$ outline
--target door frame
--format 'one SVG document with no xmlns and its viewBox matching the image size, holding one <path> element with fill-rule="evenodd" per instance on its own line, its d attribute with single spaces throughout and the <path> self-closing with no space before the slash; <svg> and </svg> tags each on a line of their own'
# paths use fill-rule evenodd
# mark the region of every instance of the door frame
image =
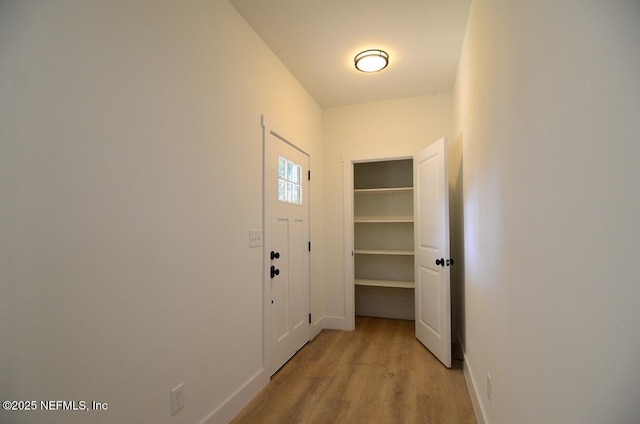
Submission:
<svg viewBox="0 0 640 424">
<path fill-rule="evenodd" d="M 343 159 L 344 175 L 344 253 L 344 302 L 345 300 L 344 309 L 345 313 L 344 322 L 344 329 L 348 331 L 355 331 L 355 297 L 354 242 L 354 167 L 355 163 L 374 162 L 414 159 L 414 154 L 408 154 L 406 155 L 380 157 L 372 156 Z"/>
<path fill-rule="evenodd" d="M 265 115 L 261 115 L 262 139 L 262 220 L 263 236 L 264 236 L 267 224 L 266 219 L 266 210 L 267 206 L 266 191 L 266 148 L 268 135 L 272 135 L 308 157 L 309 170 L 311 165 L 311 155 L 291 141 L 298 139 L 295 137 L 289 137 L 289 132 L 265 117 Z M 263 351 L 262 358 L 262 368 L 268 372 L 270 377 L 276 370 L 270 370 L 271 356 L 269 335 L 271 330 L 270 323 L 270 316 L 268 312 L 270 304 L 269 286 L 270 282 L 266 270 L 268 265 L 266 243 L 263 237 L 262 249 L 261 273 L 262 279 L 262 315 L 263 319 L 262 340 Z M 309 274 L 308 285 L 308 296 L 309 314 L 311 311 L 311 251 L 309 251 L 308 270 Z M 311 237 L 311 182 L 309 179 L 308 184 L 309 204 L 307 221 L 309 226 L 309 240 Z M 311 340 L 312 325 L 308 324 L 308 340 Z"/>
</svg>

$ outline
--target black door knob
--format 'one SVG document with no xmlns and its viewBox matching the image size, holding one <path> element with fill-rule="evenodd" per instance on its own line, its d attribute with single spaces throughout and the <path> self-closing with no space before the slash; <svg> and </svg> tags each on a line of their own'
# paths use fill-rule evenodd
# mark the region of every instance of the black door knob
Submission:
<svg viewBox="0 0 640 424">
<path fill-rule="evenodd" d="M 441 259 L 436 259 L 435 264 L 436 262 L 436 265 L 444 266 L 445 264 L 444 258 L 439 258 Z"/>
<path fill-rule="evenodd" d="M 273 278 L 278 275 L 279 275 L 280 271 L 279 269 L 275 268 L 276 267 L 272 265 L 270 269 L 270 274 L 272 279 Z"/>
<path fill-rule="evenodd" d="M 447 266 L 455 264 L 454 263 L 454 259 L 450 258 L 452 259 L 447 259 L 447 263 L 446 264 Z"/>
<path fill-rule="evenodd" d="M 270 256 L 271 260 L 278 259 L 280 257 L 280 253 L 279 252 L 271 251 Z"/>
</svg>

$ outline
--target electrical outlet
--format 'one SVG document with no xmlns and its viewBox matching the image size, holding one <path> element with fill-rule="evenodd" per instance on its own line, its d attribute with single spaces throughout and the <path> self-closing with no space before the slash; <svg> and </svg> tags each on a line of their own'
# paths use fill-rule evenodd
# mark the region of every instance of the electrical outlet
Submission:
<svg viewBox="0 0 640 424">
<path fill-rule="evenodd" d="M 490 402 L 491 402 L 492 398 L 492 379 L 490 374 L 487 374 L 487 380 L 486 385 L 487 397 Z"/>
<path fill-rule="evenodd" d="M 250 242 L 249 247 L 258 247 L 262 246 L 262 231 L 260 230 L 250 230 Z"/>
<path fill-rule="evenodd" d="M 183 409 L 184 405 L 184 383 L 182 383 L 171 390 L 171 414 L 172 416 L 176 415 L 179 411 Z"/>
</svg>

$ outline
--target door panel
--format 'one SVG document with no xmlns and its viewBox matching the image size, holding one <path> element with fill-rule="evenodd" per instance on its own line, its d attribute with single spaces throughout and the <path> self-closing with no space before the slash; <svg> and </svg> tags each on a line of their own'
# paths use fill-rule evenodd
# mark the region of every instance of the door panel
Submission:
<svg viewBox="0 0 640 424">
<path fill-rule="evenodd" d="M 269 241 L 270 247 L 269 252 L 273 251 L 278 252 L 283 260 L 273 261 L 280 274 L 271 279 L 271 300 L 280 304 L 288 298 L 289 285 L 288 278 L 289 277 L 287 261 L 283 259 L 288 257 L 289 220 L 285 219 L 277 219 L 274 226 L 273 239 Z M 289 331 L 287 319 L 287 310 L 283 308 L 272 307 L 272 331 L 274 340 L 281 341 L 288 335 Z M 265 243 L 267 239 L 265 235 Z"/>
<path fill-rule="evenodd" d="M 440 333 L 439 312 L 440 309 L 438 301 L 439 297 L 439 277 L 438 273 L 426 268 L 421 267 L 421 275 L 419 280 L 420 286 L 418 290 L 420 298 L 419 318 L 420 324 L 426 327 L 438 337 Z"/>
<path fill-rule="evenodd" d="M 294 220 L 291 224 L 291 234 L 289 239 L 292 244 L 289 254 L 289 276 L 294 281 L 304 281 L 308 277 L 304 274 L 307 270 L 304 269 L 305 263 L 304 256 L 308 255 L 305 239 L 304 220 Z M 289 307 L 290 323 L 293 331 L 303 325 L 308 324 L 308 314 L 305 308 L 306 304 L 302 285 L 296 284 L 291 284 L 290 289 Z"/>
<path fill-rule="evenodd" d="M 415 273 L 416 327 L 416 337 L 447 367 L 451 367 L 450 271 L 448 266 L 449 252 L 449 225 L 447 167 L 445 139 L 443 138 L 423 150 L 414 159 Z M 435 263 L 441 259 L 445 260 L 442 265 Z"/>
</svg>

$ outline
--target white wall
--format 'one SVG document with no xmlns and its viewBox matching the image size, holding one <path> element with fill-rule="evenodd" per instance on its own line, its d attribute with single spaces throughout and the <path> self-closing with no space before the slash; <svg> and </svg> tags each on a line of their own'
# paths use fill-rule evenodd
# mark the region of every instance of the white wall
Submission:
<svg viewBox="0 0 640 424">
<path fill-rule="evenodd" d="M 640 281 L 638 240 L 640 236 L 640 143 L 640 85 L 638 81 L 640 65 L 640 3 L 632 0 L 543 2 L 486 0 L 473 2 L 455 92 L 456 138 L 463 142 L 465 319 L 462 329 L 466 360 L 487 423 L 640 423 L 640 341 L 637 336 L 640 319 Z M 492 401 L 486 397 L 486 373 L 493 377 Z"/>
<path fill-rule="evenodd" d="M 325 313 L 328 319 L 326 324 L 339 328 L 345 328 L 344 269 L 345 262 L 344 251 L 344 193 L 344 168 L 343 159 L 348 160 L 395 157 L 412 155 L 443 136 L 450 138 L 453 134 L 452 93 L 443 93 L 393 100 L 330 108 L 324 109 L 324 163 L 323 167 L 325 176 L 324 205 L 332 205 L 325 209 L 325 230 L 324 234 L 326 267 L 325 276 Z"/>
<path fill-rule="evenodd" d="M 0 1 L 0 265 L 0 398 L 22 400 L 94 400 L 109 403 L 108 413 L 0 413 L 2 423 L 200 423 L 255 377 L 262 384 L 262 326 L 261 249 L 248 248 L 249 229 L 262 227 L 262 177 L 261 113 L 291 132 L 301 147 L 310 152 L 317 182 L 312 187 L 312 235 L 314 242 L 313 310 L 321 315 L 322 201 L 322 159 L 322 111 L 226 0 L 198 1 L 114 1 L 92 2 L 65 0 L 55 2 Z M 169 416 L 169 389 L 184 381 L 187 407 L 174 418 Z M 224 422 L 238 405 L 227 407 L 207 422 Z"/>
</svg>

